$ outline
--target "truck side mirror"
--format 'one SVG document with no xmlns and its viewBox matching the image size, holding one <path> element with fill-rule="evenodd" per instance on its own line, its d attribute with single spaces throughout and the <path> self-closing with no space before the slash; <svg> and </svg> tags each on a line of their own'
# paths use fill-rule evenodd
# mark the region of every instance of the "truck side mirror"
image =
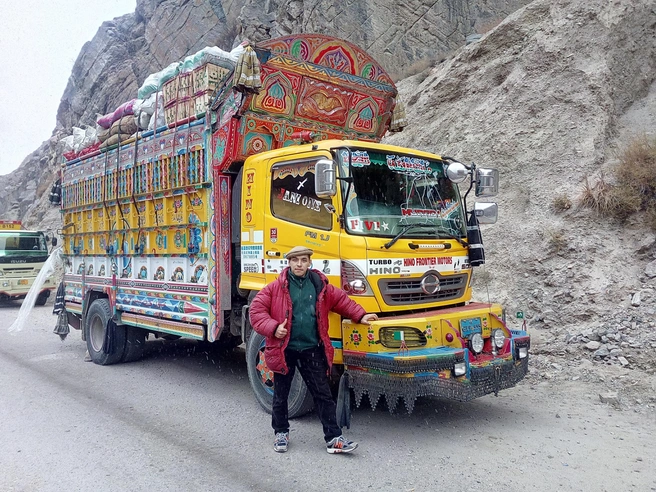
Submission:
<svg viewBox="0 0 656 492">
<path fill-rule="evenodd" d="M 475 184 L 476 182 L 475 195 L 478 197 L 490 197 L 498 195 L 498 188 L 499 174 L 497 169 L 481 168 L 477 168 L 475 172 Z"/>
<path fill-rule="evenodd" d="M 53 236 L 51 241 L 52 247 L 55 247 L 57 244 L 57 238 Z"/>
<path fill-rule="evenodd" d="M 335 196 L 336 192 L 336 184 L 335 165 L 333 161 L 328 159 L 319 159 L 315 165 L 315 193 L 318 198 L 329 198 Z"/>
<path fill-rule="evenodd" d="M 457 184 L 462 182 L 466 179 L 470 172 L 465 165 L 456 161 L 452 161 L 454 162 L 449 163 L 446 169 L 446 174 L 450 181 Z"/>
<path fill-rule="evenodd" d="M 492 202 L 478 202 L 474 204 L 474 210 L 473 212 L 477 219 L 479 224 L 492 224 L 496 223 L 498 216 L 498 207 L 496 203 Z"/>
</svg>

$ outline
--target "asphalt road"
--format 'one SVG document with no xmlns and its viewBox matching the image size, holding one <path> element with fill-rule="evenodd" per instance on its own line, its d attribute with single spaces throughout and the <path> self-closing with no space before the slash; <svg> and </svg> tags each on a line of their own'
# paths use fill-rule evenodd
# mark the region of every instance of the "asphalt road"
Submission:
<svg viewBox="0 0 656 492">
<path fill-rule="evenodd" d="M 20 303 L 0 304 L 0 489 L 4 491 L 306 491 L 344 490 L 455 491 L 575 490 L 588 491 L 656 490 L 656 418 L 601 405 L 593 387 L 577 386 L 553 387 L 529 378 L 513 389 L 465 404 L 429 399 L 420 400 L 409 417 L 404 411 L 392 415 L 385 409 L 356 408 L 347 436 L 361 443 L 354 455 L 327 455 L 318 419 L 313 415 L 292 421 L 290 451 L 280 455 L 273 451 L 269 416 L 257 404 L 249 386 L 242 349 L 226 355 L 205 352 L 194 342 L 149 340 L 143 361 L 106 367 L 83 362 L 86 347 L 76 330 L 63 342 L 51 332 L 56 322 L 51 303 L 34 309 L 24 330 L 12 334 L 6 330 L 17 315 Z"/>
</svg>

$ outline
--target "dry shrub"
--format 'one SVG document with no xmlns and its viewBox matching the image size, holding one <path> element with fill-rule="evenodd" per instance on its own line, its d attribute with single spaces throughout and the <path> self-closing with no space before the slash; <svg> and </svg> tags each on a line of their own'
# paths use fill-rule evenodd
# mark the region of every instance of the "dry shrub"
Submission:
<svg viewBox="0 0 656 492">
<path fill-rule="evenodd" d="M 607 216 L 614 215 L 610 212 L 617 206 L 614 186 L 608 181 L 603 173 L 596 182 L 592 185 L 587 175 L 584 179 L 583 188 L 579 200 L 580 206 L 591 209 L 603 216 Z"/>
<path fill-rule="evenodd" d="M 579 202 L 581 206 L 592 209 L 604 216 L 623 220 L 637 212 L 643 212 L 645 220 L 652 229 L 656 230 L 656 139 L 652 139 L 642 136 L 631 141 L 618 157 L 619 163 L 613 170 L 613 183 L 609 182 L 603 174 L 594 184 L 590 184 L 589 178 L 585 178 Z"/>
<path fill-rule="evenodd" d="M 572 202 L 566 194 L 561 194 L 554 197 L 552 204 L 553 208 L 556 213 L 560 213 L 570 209 L 572 206 Z"/>
<path fill-rule="evenodd" d="M 615 179 L 617 183 L 617 199 L 629 210 L 633 209 L 646 212 L 648 217 L 656 208 L 656 139 L 648 139 L 645 135 L 632 141 L 625 149 L 619 157 L 619 163 L 614 170 Z"/>
<path fill-rule="evenodd" d="M 558 230 L 547 230 L 548 242 L 549 250 L 554 253 L 558 254 L 566 248 L 568 242 L 566 238 L 562 232 Z"/>
</svg>

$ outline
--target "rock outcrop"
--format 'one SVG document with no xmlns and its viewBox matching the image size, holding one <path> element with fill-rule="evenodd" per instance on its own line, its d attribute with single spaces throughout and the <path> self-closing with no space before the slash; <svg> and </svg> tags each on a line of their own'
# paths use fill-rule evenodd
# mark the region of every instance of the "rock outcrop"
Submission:
<svg viewBox="0 0 656 492">
<path fill-rule="evenodd" d="M 58 140 L 71 132 L 72 126 L 93 125 L 97 114 L 105 114 L 136 95 L 137 89 L 148 75 L 208 45 L 214 45 L 228 49 L 246 37 L 255 41 L 286 34 L 304 32 L 318 32 L 342 37 L 368 50 L 380 62 L 401 76 L 415 64 L 444 57 L 463 44 L 467 35 L 490 28 L 529 0 L 458 0 L 426 4 L 418 0 L 410 0 L 401 4 L 387 0 L 338 2 L 323 0 L 306 1 L 222 0 L 138 0 L 135 12 L 102 24 L 93 40 L 85 44 L 74 66 L 57 114 L 57 124 L 51 141 L 45 143 L 25 160 L 16 172 L 0 178 L 0 186 L 6 191 L 0 198 L 0 216 L 7 219 L 22 219 L 27 223 L 35 225 L 50 217 L 41 192 L 49 186 L 61 162 L 61 149 L 55 145 Z"/>
</svg>

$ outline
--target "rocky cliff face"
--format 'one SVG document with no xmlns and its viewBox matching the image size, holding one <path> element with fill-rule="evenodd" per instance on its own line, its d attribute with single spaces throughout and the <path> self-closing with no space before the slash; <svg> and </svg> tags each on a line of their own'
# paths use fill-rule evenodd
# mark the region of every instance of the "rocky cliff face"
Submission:
<svg viewBox="0 0 656 492">
<path fill-rule="evenodd" d="M 57 114 L 57 124 L 52 138 L 26 159 L 16 172 L 0 178 L 0 187 L 6 191 L 0 198 L 0 216 L 7 219 L 21 219 L 29 226 L 58 223 L 58 215 L 51 212 L 43 194 L 50 186 L 61 161 L 61 150 L 55 143 L 62 137 L 69 134 L 72 126 L 93 125 L 98 113 L 105 114 L 136 95 L 137 89 L 148 75 L 208 45 L 229 49 L 246 37 L 254 41 L 291 33 L 316 32 L 334 35 L 348 40 L 364 48 L 392 72 L 401 75 L 414 64 L 442 58 L 464 44 L 467 34 L 488 29 L 529 0 L 491 0 L 436 2 L 413 0 L 401 3 L 384 0 L 364 0 L 341 2 L 322 0 L 138 0 L 135 13 L 103 23 L 93 40 L 85 44 L 75 64 Z"/>
</svg>

